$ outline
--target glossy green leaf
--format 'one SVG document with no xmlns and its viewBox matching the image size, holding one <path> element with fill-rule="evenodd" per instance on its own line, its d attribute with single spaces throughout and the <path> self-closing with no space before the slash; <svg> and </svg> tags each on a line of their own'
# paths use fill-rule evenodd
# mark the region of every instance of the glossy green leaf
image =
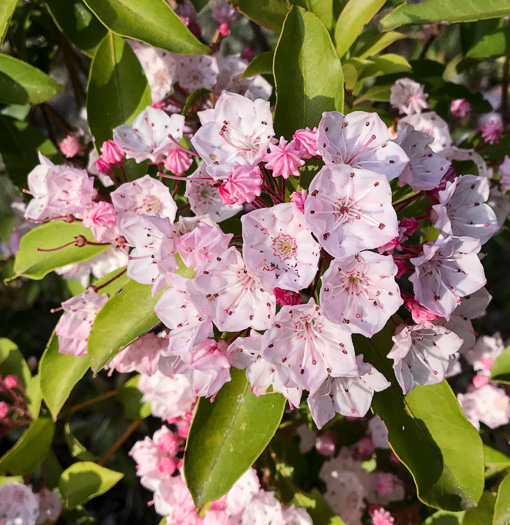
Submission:
<svg viewBox="0 0 510 525">
<path fill-rule="evenodd" d="M 72 457 L 77 459 L 81 461 L 95 461 L 96 459 L 94 455 L 89 451 L 86 448 L 76 437 L 72 432 L 69 423 L 67 422 L 64 427 L 64 433 L 66 442 L 70 453 Z"/>
<path fill-rule="evenodd" d="M 140 374 L 129 379 L 120 390 L 117 398 L 124 406 L 127 418 L 132 420 L 139 419 L 143 419 L 151 415 L 151 407 L 149 402 L 142 402 L 143 393 L 137 388 L 137 384 L 140 378 Z"/>
<path fill-rule="evenodd" d="M 510 522 L 510 474 L 507 474 L 499 486 L 497 497 L 495 504 L 493 520 L 493 525 L 508 525 Z"/>
<path fill-rule="evenodd" d="M 52 142 L 35 127 L 26 122 L 20 121 L 7 116 L 0 116 L 0 152 L 8 174 L 14 184 L 20 188 L 27 188 L 27 176 L 34 167 L 39 164 L 38 152 L 40 152 L 54 162 L 58 162 L 61 157 L 60 153 Z"/>
<path fill-rule="evenodd" d="M 497 357 L 491 370 L 491 380 L 496 381 L 501 383 L 510 384 L 510 345 Z"/>
<path fill-rule="evenodd" d="M 491 524 L 494 512 L 494 508 L 496 501 L 496 497 L 490 492 L 483 492 L 482 496 L 477 506 L 466 511 L 461 521 L 462 525 L 478 525 Z"/>
<path fill-rule="evenodd" d="M 0 4 L 0 45 L 2 44 L 9 24 L 10 19 L 15 9 L 17 4 L 17 0 L 3 0 Z"/>
<path fill-rule="evenodd" d="M 498 450 L 488 446 L 484 444 L 484 455 L 485 473 L 486 477 L 490 476 L 494 474 L 510 468 L 510 458 Z"/>
<path fill-rule="evenodd" d="M 289 0 L 235 0 L 231 3 L 236 7 L 246 16 L 256 23 L 273 31 L 279 33 L 281 29 L 286 16 L 292 5 Z"/>
<path fill-rule="evenodd" d="M 231 368 L 232 380 L 224 385 L 212 403 L 210 399 L 200 398 L 187 441 L 184 463 L 184 472 L 187 484 L 196 506 L 215 500 L 226 494 L 237 480 L 253 463 L 265 448 L 275 433 L 281 420 L 286 402 L 285 398 L 279 394 L 269 394 L 257 397 L 250 391 L 250 385 L 245 376 L 245 371 Z"/>
<path fill-rule="evenodd" d="M 510 0 L 472 0 L 464 2 L 460 2 L 457 0 L 428 0 L 428 1 L 413 5 L 406 3 L 401 4 L 382 19 L 381 24 L 384 31 L 388 31 L 404 25 L 413 24 L 421 25 L 431 23 L 449 22 L 453 23 L 460 22 L 470 22 L 487 19 L 503 17 L 510 15 Z"/>
<path fill-rule="evenodd" d="M 451 512 L 447 511 L 439 510 L 427 518 L 423 523 L 423 525 L 459 525 L 462 523 L 462 519 L 464 515 L 464 511 L 458 512 Z"/>
<path fill-rule="evenodd" d="M 59 353 L 58 338 L 54 334 L 51 338 L 39 364 L 39 371 L 43 398 L 52 415 L 55 420 L 77 382 L 84 376 L 89 366 L 89 360 L 87 356 L 79 357 Z"/>
<path fill-rule="evenodd" d="M 91 462 L 79 462 L 72 465 L 62 473 L 59 484 L 59 489 L 66 507 L 72 508 L 85 503 L 91 499 L 104 493 L 111 489 L 115 484 L 123 478 L 123 474 L 100 466 Z"/>
<path fill-rule="evenodd" d="M 124 39 L 110 32 L 101 43 L 93 59 L 89 77 L 87 97 L 87 111 L 90 130 L 99 146 L 105 141 L 112 138 L 113 129 L 123 124 L 131 124 L 134 119 L 146 106 L 151 105 L 151 99 L 150 90 L 143 69 L 131 48 Z"/>
<path fill-rule="evenodd" d="M 4 474 L 7 473 L 24 476 L 33 472 L 45 459 L 50 449 L 54 433 L 54 424 L 49 416 L 39 416 L 27 429 L 17 442 L 0 460 L 0 473 Z"/>
<path fill-rule="evenodd" d="M 373 59 L 372 58 L 372 63 L 365 66 L 359 76 L 359 80 L 397 73 L 407 73 L 412 71 L 412 68 L 405 58 L 401 56 L 393 54 L 385 54 Z"/>
<path fill-rule="evenodd" d="M 335 27 L 335 36 L 336 50 L 341 58 L 351 46 L 363 30 L 363 27 L 371 20 L 384 4 L 386 0 L 350 0 L 340 14 Z"/>
<path fill-rule="evenodd" d="M 341 12 L 347 3 L 348 0 L 310 0 L 309 3 L 311 10 L 323 23 L 329 31 L 332 31 Z"/>
<path fill-rule="evenodd" d="M 95 242 L 90 229 L 85 227 L 79 222 L 67 223 L 60 220 L 56 220 L 38 226 L 22 237 L 19 250 L 16 256 L 14 264 L 14 277 L 24 276 L 38 280 L 42 278 L 55 269 L 71 264 L 85 261 L 105 251 L 111 246 L 100 246 L 86 245 L 82 247 L 78 247 L 73 244 L 55 251 L 43 252 L 36 249 L 54 249 L 69 243 L 74 243 L 75 237 L 82 235 L 86 237 L 88 241 Z"/>
<path fill-rule="evenodd" d="M 248 78 L 256 75 L 265 74 L 272 74 L 273 72 L 274 50 L 269 52 L 265 52 L 258 55 L 252 60 L 244 72 L 241 76 L 241 78 Z"/>
<path fill-rule="evenodd" d="M 16 482 L 23 483 L 23 477 L 21 476 L 0 476 L 0 487 L 8 483 Z"/>
<path fill-rule="evenodd" d="M 18 59 L 8 55 L 0 54 L 0 104 L 25 104 L 29 102 L 35 104 L 39 104 L 48 100 L 62 91 L 65 88 L 47 75 L 38 69 Z"/>
<path fill-rule="evenodd" d="M 209 2 L 209 0 L 191 0 L 191 2 L 195 8 L 196 12 L 198 13 L 206 7 Z"/>
<path fill-rule="evenodd" d="M 52 17 L 56 24 L 65 36 L 78 48 L 90 57 L 93 57 L 100 43 L 107 34 L 107 30 L 81 0 L 45 0 L 47 6 Z"/>
<path fill-rule="evenodd" d="M 329 34 L 322 22 L 313 14 L 294 6 L 287 16 L 275 51 L 274 66 L 274 74 L 277 90 L 277 99 L 275 113 L 275 127 L 277 136 L 283 135 L 290 138 L 296 129 L 317 126 L 324 111 L 343 110 L 344 90 L 344 78 L 341 63 L 336 53 Z"/>
<path fill-rule="evenodd" d="M 429 506 L 454 511 L 463 510 L 476 506 L 482 494 L 484 486 L 484 457 L 482 441 L 477 431 L 465 418 L 454 394 L 446 381 L 440 384 L 428 386 L 419 386 L 404 397 L 393 373 L 390 360 L 384 356 L 393 348 L 391 338 L 393 326 L 387 326 L 384 330 L 369 339 L 356 335 L 354 339 L 356 350 L 363 353 L 372 364 L 392 381 L 392 385 L 387 390 L 375 394 L 372 407 L 383 420 L 388 428 L 390 445 L 399 459 L 406 465 L 414 478 L 420 500 Z"/>
<path fill-rule="evenodd" d="M 510 55 L 510 27 L 507 26 L 490 34 L 486 34 L 470 48 L 466 55 L 467 58 L 482 58 L 495 56 Z"/>
<path fill-rule="evenodd" d="M 163 49 L 171 53 L 190 55 L 191 54 L 208 54 L 211 50 L 199 41 L 189 30 L 165 0 L 84 0 L 85 4 L 91 9 L 103 24 L 116 34 L 144 42 L 154 47 Z"/>
<path fill-rule="evenodd" d="M 357 58 L 370 58 L 377 54 L 390 45 L 399 40 L 406 38 L 404 34 L 399 32 L 393 31 L 385 33 L 380 33 L 378 30 L 371 39 L 367 39 L 366 43 L 362 46 L 356 54 Z"/>
<path fill-rule="evenodd" d="M 336 514 L 319 491 L 315 488 L 309 494 L 302 491 L 296 491 L 291 500 L 287 502 L 296 506 L 305 508 L 312 519 L 314 524 L 316 523 L 326 525 L 345 525 L 343 520 L 338 516 Z"/>
<path fill-rule="evenodd" d="M 139 336 L 151 329 L 159 320 L 154 311 L 154 307 L 162 292 L 151 297 L 151 285 L 142 285 L 130 279 L 125 285 L 122 292 L 111 297 L 101 309 L 95 319 L 88 341 L 88 352 L 92 370 L 97 373 L 116 355 Z"/>
</svg>

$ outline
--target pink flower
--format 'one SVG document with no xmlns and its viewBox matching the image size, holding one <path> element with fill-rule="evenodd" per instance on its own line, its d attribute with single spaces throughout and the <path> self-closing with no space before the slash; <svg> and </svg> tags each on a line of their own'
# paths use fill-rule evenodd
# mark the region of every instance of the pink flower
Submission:
<svg viewBox="0 0 510 525">
<path fill-rule="evenodd" d="M 36 525 L 40 525 L 49 522 L 53 523 L 57 521 L 63 509 L 63 506 L 60 498 L 58 494 L 44 487 L 43 486 L 36 495 L 39 506 L 39 517 Z"/>
<path fill-rule="evenodd" d="M 7 375 L 4 379 L 4 383 L 5 387 L 9 389 L 16 388 L 18 385 L 18 380 L 16 376 L 12 375 Z"/>
<path fill-rule="evenodd" d="M 235 161 L 228 175 L 228 179 L 222 183 L 219 189 L 219 194 L 223 203 L 228 205 L 241 204 L 248 202 L 252 202 L 255 198 L 261 194 L 262 179 L 258 166 L 252 166 L 248 164 L 240 164 Z"/>
<path fill-rule="evenodd" d="M 83 144 L 75 137 L 72 135 L 67 135 L 63 140 L 59 142 L 59 148 L 64 156 L 67 158 L 71 158 L 82 152 L 84 148 Z"/>
<path fill-rule="evenodd" d="M 356 445 L 357 450 L 360 455 L 365 458 L 370 458 L 375 450 L 375 445 L 370 437 L 363 437 Z"/>
<path fill-rule="evenodd" d="M 225 37 L 229 35 L 230 33 L 230 27 L 228 23 L 227 22 L 223 22 L 225 23 L 220 24 L 218 28 L 219 34 L 223 37 Z"/>
<path fill-rule="evenodd" d="M 424 307 L 417 301 L 414 299 L 410 298 L 405 301 L 405 306 L 411 313 L 413 321 L 418 324 L 423 321 L 432 321 L 437 319 L 438 317 L 437 315 L 431 312 Z"/>
<path fill-rule="evenodd" d="M 116 221 L 116 215 L 115 208 L 110 204 L 104 201 L 99 202 L 94 204 L 83 213 L 83 225 L 87 227 L 91 227 L 95 225 L 106 227 L 112 226 Z"/>
<path fill-rule="evenodd" d="M 297 293 L 279 288 L 274 288 L 274 292 L 276 299 L 277 304 L 282 306 L 289 305 L 296 305 L 304 303 L 301 296 Z"/>
<path fill-rule="evenodd" d="M 503 136 L 503 123 L 500 116 L 495 113 L 486 116 L 482 120 L 482 124 L 480 128 L 483 140 L 489 144 L 493 144 L 498 143 Z"/>
<path fill-rule="evenodd" d="M 506 154 L 504 161 L 499 168 L 499 177 L 500 177 L 499 181 L 502 189 L 510 192 L 510 158 Z"/>
<path fill-rule="evenodd" d="M 108 299 L 108 295 L 104 294 L 100 296 L 95 292 L 91 290 L 74 297 L 62 303 L 62 307 L 65 313 L 61 317 L 58 322 L 55 331 L 58 337 L 59 345 L 59 352 L 65 354 L 72 354 L 78 357 L 83 356 L 87 354 L 87 341 L 94 321 L 97 314 Z"/>
<path fill-rule="evenodd" d="M 294 133 L 293 138 L 294 147 L 299 157 L 305 159 L 312 158 L 319 155 L 317 147 L 317 126 L 311 130 L 308 128 L 298 130 Z"/>
<path fill-rule="evenodd" d="M 236 18 L 237 14 L 236 9 L 232 5 L 228 4 L 219 4 L 214 7 L 212 13 L 213 17 L 218 24 L 219 25 L 232 22 Z"/>
<path fill-rule="evenodd" d="M 370 512 L 372 519 L 372 525 L 393 525 L 395 520 L 390 513 L 381 507 Z"/>
<path fill-rule="evenodd" d="M 395 483 L 393 475 L 390 473 L 379 473 L 377 476 L 377 480 L 376 487 L 378 492 L 383 495 L 388 495 L 392 493 L 395 487 Z"/>
<path fill-rule="evenodd" d="M 504 389 L 493 386 L 490 384 L 464 394 L 460 394 L 457 396 L 460 405 L 466 417 L 476 428 L 480 428 L 480 422 L 482 422 L 492 429 L 508 424 L 510 420 L 510 399 L 507 395 Z"/>
<path fill-rule="evenodd" d="M 429 112 L 412 114 L 400 119 L 397 128 L 400 133 L 407 125 L 411 125 L 415 130 L 426 134 L 434 139 L 430 144 L 431 150 L 436 153 L 441 151 L 446 148 L 450 147 L 453 143 L 447 123 L 433 111 L 427 111 Z M 425 144 L 420 138 L 421 148 Z"/>
<path fill-rule="evenodd" d="M 402 113 L 409 115 L 421 113 L 423 109 L 429 108 L 429 105 L 426 100 L 428 95 L 424 93 L 424 86 L 408 78 L 401 78 L 392 86 L 391 90 L 390 103 Z"/>
<path fill-rule="evenodd" d="M 0 420 L 4 419 L 7 416 L 8 412 L 8 406 L 5 402 L 1 401 L 0 404 Z"/>
<path fill-rule="evenodd" d="M 326 430 L 317 438 L 315 446 L 319 454 L 328 457 L 332 457 L 335 452 L 335 445 L 338 440 L 339 435 L 335 432 L 330 430 Z"/>
<path fill-rule="evenodd" d="M 37 497 L 32 491 L 30 487 L 18 482 L 8 482 L 0 487 L 0 523 L 7 525 L 15 525 L 19 524 L 26 525 L 35 525 L 39 516 L 39 505 Z"/>
<path fill-rule="evenodd" d="M 298 168 L 304 165 L 304 160 L 301 159 L 295 145 L 294 140 L 289 143 L 281 136 L 278 146 L 273 144 L 269 145 L 270 152 L 265 155 L 266 167 L 272 170 L 274 177 L 282 176 L 286 179 L 291 175 L 299 176 L 300 173 Z"/>
<path fill-rule="evenodd" d="M 244 47 L 241 53 L 241 58 L 245 60 L 250 61 L 252 60 L 254 55 L 254 51 L 253 48 L 249 47 Z"/>
<path fill-rule="evenodd" d="M 409 270 L 408 265 L 406 261 L 402 259 L 394 259 L 394 261 L 396 265 L 398 270 L 396 275 L 395 278 L 398 279 L 403 275 Z"/>
<path fill-rule="evenodd" d="M 188 170 L 192 163 L 192 159 L 190 154 L 181 149 L 176 147 L 170 150 L 167 156 L 164 161 L 164 165 L 166 169 L 177 175 L 183 174 Z"/>
<path fill-rule="evenodd" d="M 104 142 L 101 148 L 101 158 L 106 162 L 113 165 L 117 166 L 121 166 L 124 161 L 124 152 L 121 151 L 113 140 L 109 140 Z"/>
<path fill-rule="evenodd" d="M 304 214 L 304 208 L 305 202 L 308 196 L 307 191 L 303 189 L 299 191 L 292 193 L 290 196 L 291 201 L 295 203 L 300 211 Z"/>
<path fill-rule="evenodd" d="M 419 224 L 416 218 L 412 217 L 411 218 L 403 217 L 399 222 L 399 227 L 403 228 L 408 236 L 412 236 L 417 230 L 419 228 Z"/>
<path fill-rule="evenodd" d="M 481 375 L 479 374 L 474 376 L 473 381 L 473 385 L 478 389 L 482 388 L 487 385 L 488 385 L 489 381 L 489 377 L 485 376 L 487 375 Z"/>
<path fill-rule="evenodd" d="M 268 283 L 272 288 L 276 287 L 296 292 L 310 285 L 318 270 L 320 247 L 314 240 L 302 214 L 294 203 L 283 203 L 272 207 L 252 211 L 241 218 L 243 235 L 243 252 L 248 269 L 264 283 Z"/>
<path fill-rule="evenodd" d="M 468 101 L 464 99 L 456 99 L 451 102 L 451 112 L 453 117 L 458 118 L 462 118 L 466 116 L 471 111 L 471 107 Z"/>
<path fill-rule="evenodd" d="M 96 168 L 99 172 L 100 173 L 109 176 L 113 176 L 114 172 L 112 165 L 107 162 L 102 158 L 100 157 L 95 163 Z"/>
</svg>

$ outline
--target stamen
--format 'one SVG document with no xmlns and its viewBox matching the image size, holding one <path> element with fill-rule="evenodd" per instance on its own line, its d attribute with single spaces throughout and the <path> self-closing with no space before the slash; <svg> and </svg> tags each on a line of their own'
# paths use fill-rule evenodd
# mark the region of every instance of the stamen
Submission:
<svg viewBox="0 0 510 525">
<path fill-rule="evenodd" d="M 200 155 L 188 149 L 183 146 L 170 134 L 168 136 L 175 145 L 180 149 L 184 151 L 193 156 L 199 157 L 200 159 Z"/>
<path fill-rule="evenodd" d="M 376 139 L 376 135 L 372 135 L 370 139 L 367 142 L 367 143 L 362 146 L 358 151 L 358 152 L 353 155 L 347 162 L 347 164 L 349 164 L 359 155 L 367 148 L 368 148 L 371 143 Z"/>
</svg>

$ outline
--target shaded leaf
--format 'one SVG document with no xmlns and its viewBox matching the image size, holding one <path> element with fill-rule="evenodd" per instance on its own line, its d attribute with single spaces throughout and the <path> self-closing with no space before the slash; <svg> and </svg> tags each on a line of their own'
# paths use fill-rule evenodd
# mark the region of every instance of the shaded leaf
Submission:
<svg viewBox="0 0 510 525">
<path fill-rule="evenodd" d="M 292 5 L 289 0 L 233 0 L 232 4 L 236 7 L 246 16 L 256 23 L 273 31 L 278 33 L 280 32 L 287 14 Z"/>
<path fill-rule="evenodd" d="M 510 522 L 510 474 L 507 474 L 499 486 L 497 497 L 494 508 L 493 525 L 508 525 Z"/>
<path fill-rule="evenodd" d="M 372 59 L 372 63 L 365 66 L 359 76 L 359 80 L 397 73 L 404 73 L 411 72 L 412 68 L 405 58 L 394 54 L 385 54 Z"/>
<path fill-rule="evenodd" d="M 494 512 L 494 509 L 496 498 L 491 492 L 485 491 L 487 492 L 483 492 L 482 496 L 478 504 L 475 508 L 470 509 L 465 512 L 461 522 L 464 525 L 474 525 L 491 524 Z"/>
<path fill-rule="evenodd" d="M 501 383 L 510 384 L 510 345 L 497 357 L 491 370 L 491 374 L 490 379 Z"/>
<path fill-rule="evenodd" d="M 484 461 L 486 473 L 486 477 L 510 468 L 510 458 L 501 452 L 488 446 L 484 444 Z"/>
<path fill-rule="evenodd" d="M 69 423 L 67 422 L 64 427 L 64 431 L 65 439 L 72 457 L 77 459 L 81 461 L 95 461 L 96 459 L 94 455 L 89 451 L 80 442 L 72 432 Z"/>
<path fill-rule="evenodd" d="M 241 76 L 242 79 L 257 75 L 264 74 L 272 74 L 273 72 L 274 50 L 269 52 L 265 52 L 258 55 L 252 60 L 244 72 Z"/>
<path fill-rule="evenodd" d="M 143 393 L 137 388 L 137 384 L 140 378 L 140 374 L 129 379 L 121 389 L 117 397 L 118 399 L 124 406 L 127 418 L 132 420 L 143 419 L 151 415 L 151 405 L 147 402 L 142 402 Z"/>
<path fill-rule="evenodd" d="M 222 387 L 212 403 L 210 399 L 200 398 L 187 441 L 184 462 L 184 472 L 187 484 L 196 506 L 215 500 L 226 494 L 243 473 L 249 468 L 265 448 L 277 430 L 282 417 L 286 401 L 280 394 L 267 394 L 257 398 L 250 390 L 250 385 L 245 376 L 245 371 L 231 368 L 232 379 Z"/>
</svg>

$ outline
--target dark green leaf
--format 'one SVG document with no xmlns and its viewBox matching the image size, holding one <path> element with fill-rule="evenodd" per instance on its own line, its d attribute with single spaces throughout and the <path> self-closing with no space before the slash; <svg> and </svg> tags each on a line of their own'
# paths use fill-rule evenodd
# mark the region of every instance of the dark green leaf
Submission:
<svg viewBox="0 0 510 525">
<path fill-rule="evenodd" d="M 355 346 L 358 352 L 362 352 L 371 363 L 392 381 L 392 386 L 386 390 L 375 395 L 372 407 L 388 426 L 390 445 L 399 459 L 408 467 L 415 481 L 420 500 L 429 506 L 454 511 L 470 508 L 476 505 L 482 494 L 484 483 L 484 465 L 483 444 L 477 431 L 465 418 L 454 394 L 446 381 L 440 384 L 428 386 L 419 386 L 405 396 L 396 382 L 390 362 L 385 356 L 392 347 L 392 326 L 387 326 L 384 330 L 374 336 L 369 340 L 360 336 L 355 336 Z"/>
<path fill-rule="evenodd" d="M 0 45 L 2 44 L 9 24 L 10 19 L 15 9 L 17 4 L 17 0 L 3 0 L 0 4 Z"/>
<path fill-rule="evenodd" d="M 116 34 L 144 42 L 154 47 L 163 49 L 171 53 L 184 54 L 208 54 L 211 50 L 199 41 L 189 30 L 165 0 L 84 0 L 85 4 L 91 9 L 103 24 Z"/>
<path fill-rule="evenodd" d="M 394 54 L 385 54 L 373 59 L 371 64 L 366 65 L 361 72 L 359 76 L 359 80 L 397 73 L 404 73 L 411 72 L 412 70 L 410 65 L 405 58 Z"/>
<path fill-rule="evenodd" d="M 289 138 L 296 129 L 307 127 L 312 128 L 318 124 L 324 111 L 343 110 L 344 90 L 344 79 L 341 64 L 331 41 L 330 35 L 320 20 L 314 14 L 293 6 L 286 19 L 275 52 L 274 73 L 277 90 L 277 99 L 275 113 L 275 127 L 277 136 L 283 135 Z"/>
<path fill-rule="evenodd" d="M 131 279 L 123 287 L 123 291 L 109 299 L 99 312 L 94 322 L 88 341 L 88 352 L 92 370 L 97 373 L 116 355 L 139 336 L 151 329 L 159 320 L 154 311 L 154 307 L 162 292 L 151 297 L 151 286 L 139 284 Z"/>
<path fill-rule="evenodd" d="M 488 446 L 484 444 L 484 455 L 485 473 L 486 477 L 490 476 L 494 474 L 510 468 L 510 458 L 501 452 Z"/>
<path fill-rule="evenodd" d="M 69 423 L 67 422 L 64 427 L 65 439 L 72 457 L 77 459 L 81 461 L 95 461 L 96 459 L 94 455 L 84 447 L 72 432 Z"/>
<path fill-rule="evenodd" d="M 39 131 L 38 129 L 26 122 L 16 120 L 6 116 L 0 116 L 0 152 L 7 171 L 14 184 L 20 188 L 27 187 L 27 176 L 34 167 L 39 164 L 38 151 L 56 163 L 61 157 L 59 152 L 52 142 Z"/>
<path fill-rule="evenodd" d="M 18 441 L 0 460 L 0 473 L 4 474 L 7 473 L 24 476 L 33 472 L 45 459 L 49 451 L 53 439 L 54 429 L 54 424 L 49 416 L 39 416 L 28 428 Z"/>
<path fill-rule="evenodd" d="M 498 493 L 495 505 L 494 512 L 493 521 L 493 525 L 508 525 L 510 522 L 510 474 L 507 474 L 499 486 Z"/>
<path fill-rule="evenodd" d="M 38 69 L 22 61 L 8 55 L 0 54 L 0 104 L 25 104 L 29 102 L 35 104 L 39 104 L 48 100 L 62 91 L 64 87 Z"/>
<path fill-rule="evenodd" d="M 482 495 L 477 507 L 467 510 L 462 519 L 462 525 L 473 525 L 492 524 L 495 502 L 496 504 L 496 497 L 490 492 L 485 491 Z"/>
<path fill-rule="evenodd" d="M 197 12 L 198 13 L 206 7 L 209 2 L 209 0 L 191 0 L 191 2 L 195 8 L 195 9 Z"/>
<path fill-rule="evenodd" d="M 210 399 L 200 398 L 187 441 L 184 463 L 184 474 L 196 507 L 215 500 L 226 494 L 237 480 L 253 463 L 265 448 L 275 433 L 281 420 L 286 402 L 285 398 L 279 394 L 269 394 L 257 397 L 250 391 L 250 385 L 245 376 L 245 371 L 231 368 L 232 380 L 224 385 L 212 403 Z"/>
<path fill-rule="evenodd" d="M 335 27 L 335 39 L 336 47 L 339 57 L 342 57 L 351 46 L 362 31 L 364 26 L 371 20 L 384 4 L 386 0 L 350 0 L 340 14 Z"/>
<path fill-rule="evenodd" d="M 503 17 L 510 15 L 510 0 L 471 0 L 468 2 L 460 2 L 457 0 L 428 0 L 428 1 L 412 5 L 407 3 L 403 3 L 383 18 L 381 24 L 384 31 L 388 31 L 407 24 L 417 24 L 419 25 L 431 23 L 449 22 L 453 23 L 460 22 L 470 22 L 487 19 Z"/>
<path fill-rule="evenodd" d="M 486 34 L 470 48 L 466 55 L 467 58 L 482 58 L 495 56 L 510 55 L 510 27 L 507 26 L 491 34 Z"/>
<path fill-rule="evenodd" d="M 19 250 L 16 256 L 14 264 L 14 277 L 24 276 L 37 280 L 41 279 L 50 272 L 58 268 L 71 264 L 85 261 L 105 251 L 111 246 L 99 246 L 87 245 L 77 248 L 74 244 L 55 251 L 43 252 L 36 249 L 54 249 L 69 243 L 74 243 L 75 237 L 82 235 L 86 237 L 88 241 L 95 242 L 90 229 L 85 227 L 79 222 L 67 223 L 60 220 L 56 220 L 38 226 L 22 237 Z"/>
<path fill-rule="evenodd" d="M 143 70 L 136 56 L 124 39 L 112 33 L 108 33 L 100 45 L 94 57 L 90 72 L 87 97 L 87 109 L 90 131 L 94 135 L 98 148 L 104 141 L 112 139 L 113 129 L 123 124 L 130 124 L 138 114 L 151 104 L 150 90 Z"/>
<path fill-rule="evenodd" d="M 142 402 L 143 393 L 136 386 L 140 378 L 139 375 L 129 379 L 120 391 L 117 397 L 118 399 L 124 406 L 127 418 L 132 420 L 143 419 L 151 415 L 151 407 L 149 402 Z"/>
<path fill-rule="evenodd" d="M 255 57 L 250 63 L 240 78 L 246 78 L 257 75 L 264 74 L 272 74 L 273 72 L 274 51 L 262 53 Z"/>
<path fill-rule="evenodd" d="M 496 381 L 501 383 L 510 384 L 510 345 L 497 357 L 491 370 L 491 380 Z"/>
<path fill-rule="evenodd" d="M 50 13 L 56 24 L 65 36 L 77 47 L 90 57 L 93 57 L 100 43 L 106 35 L 107 30 L 81 0 L 45 0 Z"/>
<path fill-rule="evenodd" d="M 281 29 L 286 16 L 291 6 L 291 2 L 288 0 L 234 0 L 232 3 L 245 15 L 256 23 L 273 31 L 279 33 Z"/>
<path fill-rule="evenodd" d="M 91 499 L 106 492 L 125 476 L 121 473 L 110 470 L 91 462 L 79 462 L 72 465 L 62 473 L 59 484 L 59 488 L 66 507 L 75 507 L 85 503 Z"/>
</svg>

